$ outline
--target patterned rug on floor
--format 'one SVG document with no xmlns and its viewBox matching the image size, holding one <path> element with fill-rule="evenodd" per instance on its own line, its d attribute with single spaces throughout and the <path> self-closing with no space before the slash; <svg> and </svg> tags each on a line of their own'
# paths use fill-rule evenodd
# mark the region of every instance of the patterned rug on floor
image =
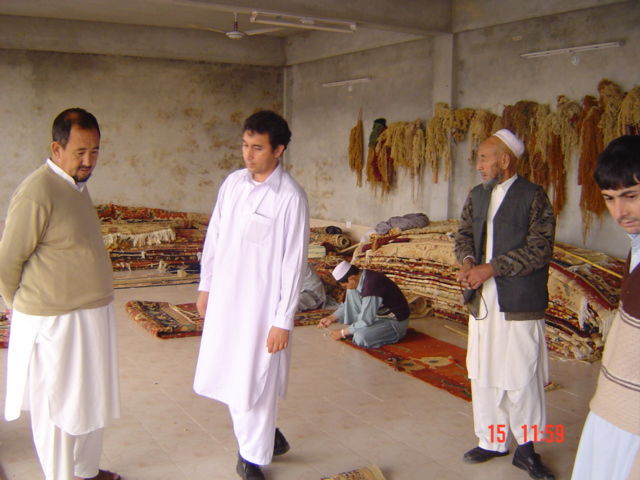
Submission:
<svg viewBox="0 0 640 480">
<path fill-rule="evenodd" d="M 316 310 L 312 310 L 304 312 L 296 312 L 294 319 L 294 326 L 304 326 L 317 325 L 322 318 L 329 315 L 335 311 L 335 309 L 320 309 Z"/>
<path fill-rule="evenodd" d="M 385 480 L 385 478 L 380 470 L 375 464 L 371 466 L 362 468 L 346 472 L 341 473 L 330 477 L 322 477 L 321 480 Z"/>
<path fill-rule="evenodd" d="M 7 315 L 4 313 L 0 313 L 0 348 L 7 348 L 9 339 L 10 326 L 10 322 Z"/>
<path fill-rule="evenodd" d="M 167 302 L 147 301 L 138 301 L 134 300 L 127 303 L 125 308 L 134 321 L 157 337 L 162 339 L 201 335 L 202 331 L 203 322 L 197 312 L 195 303 L 190 303 L 174 305 Z"/>
<path fill-rule="evenodd" d="M 409 328 L 404 339 L 397 343 L 373 349 L 366 349 L 355 346 L 350 340 L 346 343 L 388 364 L 397 370 L 408 374 L 432 385 L 445 390 L 454 395 L 467 401 L 471 401 L 471 389 L 470 382 L 467 377 L 466 362 L 466 350 Z"/>
<path fill-rule="evenodd" d="M 188 303 L 176 305 L 167 302 L 131 300 L 127 303 L 125 308 L 134 321 L 159 338 L 175 338 L 201 335 L 203 322 L 197 312 L 195 303 Z M 320 319 L 335 311 L 330 309 L 322 309 L 296 313 L 294 319 L 294 326 L 316 325 Z"/>
</svg>

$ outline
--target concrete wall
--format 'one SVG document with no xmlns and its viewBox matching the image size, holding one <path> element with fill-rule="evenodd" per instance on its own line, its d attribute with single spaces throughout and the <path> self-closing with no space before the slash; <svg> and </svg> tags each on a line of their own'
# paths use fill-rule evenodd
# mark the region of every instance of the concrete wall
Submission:
<svg viewBox="0 0 640 480">
<path fill-rule="evenodd" d="M 425 210 L 425 198 L 429 195 L 421 189 L 413 189 L 409 179 L 402 177 L 398 180 L 400 187 L 397 192 L 387 196 L 375 195 L 366 183 L 360 189 L 356 185 L 356 175 L 349 170 L 347 154 L 350 129 L 356 124 L 359 109 L 362 108 L 365 135 L 368 139 L 374 119 L 384 116 L 388 123 L 427 117 L 431 113 L 433 82 L 433 40 L 427 39 L 296 65 L 287 69 L 287 83 L 289 114 L 293 136 L 289 152 L 292 173 L 307 191 L 312 217 L 372 225 L 390 216 Z M 325 88 L 322 83 L 360 77 L 372 77 L 371 82 L 353 85 L 351 92 L 346 86 Z"/>
<path fill-rule="evenodd" d="M 95 203 L 110 202 L 191 211 L 210 212 L 219 184 L 227 173 L 242 165 L 241 148 L 241 128 L 244 118 L 259 108 L 282 110 L 282 70 L 278 68 L 96 55 L 87 55 L 0 49 L 0 148 L 3 158 L 0 170 L 0 211 L 4 218 L 10 195 L 19 182 L 49 155 L 52 119 L 65 108 L 79 106 L 93 112 L 100 122 L 102 133 L 101 153 L 96 171 L 89 184 Z"/>
</svg>

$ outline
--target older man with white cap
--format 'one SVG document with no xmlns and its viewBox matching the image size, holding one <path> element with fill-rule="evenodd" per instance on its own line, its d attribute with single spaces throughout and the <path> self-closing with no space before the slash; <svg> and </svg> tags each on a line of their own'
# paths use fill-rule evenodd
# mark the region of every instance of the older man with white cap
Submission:
<svg viewBox="0 0 640 480">
<path fill-rule="evenodd" d="M 409 307 L 406 299 L 396 284 L 382 273 L 370 270 L 362 270 L 348 262 L 343 261 L 334 268 L 332 274 L 336 281 L 346 285 L 347 290 L 345 300 L 334 313 L 320 320 L 317 328 L 326 328 L 333 323 L 339 321 L 348 327 L 330 331 L 330 335 L 335 340 L 351 337 L 354 344 L 366 348 L 375 348 L 387 344 L 396 343 L 405 336 L 408 327 Z"/>
<path fill-rule="evenodd" d="M 467 368 L 472 387 L 474 428 L 479 441 L 478 446 L 465 453 L 463 459 L 469 463 L 478 463 L 509 454 L 508 445 L 514 437 L 518 445 L 511 463 L 528 472 L 531 478 L 551 480 L 555 478 L 534 450 L 533 441 L 545 441 L 546 420 L 544 386 L 548 379 L 548 359 L 544 331 L 544 314 L 548 301 L 547 283 L 549 262 L 552 255 L 555 230 L 554 213 L 544 189 L 517 175 L 515 162 L 524 152 L 524 143 L 508 129 L 501 129 L 480 144 L 476 168 L 480 172 L 483 183 L 473 188 L 464 205 L 455 243 L 456 258 L 462 264 L 458 279 L 466 290 L 464 297 L 470 304 Z"/>
</svg>

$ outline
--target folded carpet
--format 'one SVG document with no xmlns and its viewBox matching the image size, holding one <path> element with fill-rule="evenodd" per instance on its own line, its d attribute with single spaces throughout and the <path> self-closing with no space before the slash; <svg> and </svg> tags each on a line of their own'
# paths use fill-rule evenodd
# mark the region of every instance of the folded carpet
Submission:
<svg viewBox="0 0 640 480">
<path fill-rule="evenodd" d="M 322 477 L 321 480 L 385 480 L 385 478 L 380 470 L 376 465 L 372 465 L 372 466 L 360 468 L 346 472 L 341 473 L 330 477 Z"/>
<path fill-rule="evenodd" d="M 157 337 L 162 339 L 201 335 L 202 331 L 203 321 L 197 312 L 195 303 L 190 303 L 174 305 L 167 302 L 145 301 L 129 301 L 126 305 L 126 309 L 133 320 Z"/>
</svg>

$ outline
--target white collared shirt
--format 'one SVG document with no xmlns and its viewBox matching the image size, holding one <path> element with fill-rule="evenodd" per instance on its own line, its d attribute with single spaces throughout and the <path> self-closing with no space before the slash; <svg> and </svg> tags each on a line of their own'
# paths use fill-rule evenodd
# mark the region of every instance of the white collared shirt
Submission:
<svg viewBox="0 0 640 480">
<path fill-rule="evenodd" d="M 517 173 L 503 182 L 498 184 L 493 188 L 487 214 L 486 253 L 485 251 L 487 264 L 493 257 L 493 218 L 500 207 L 509 189 L 517 178 Z"/>
<path fill-rule="evenodd" d="M 631 252 L 630 267 L 629 272 L 632 272 L 640 262 L 640 234 L 629 234 L 631 241 Z"/>
<path fill-rule="evenodd" d="M 57 174 L 66 181 L 78 191 L 81 192 L 85 189 L 86 182 L 77 182 L 49 158 L 47 158 L 46 163 L 51 168 L 53 172 Z"/>
</svg>

